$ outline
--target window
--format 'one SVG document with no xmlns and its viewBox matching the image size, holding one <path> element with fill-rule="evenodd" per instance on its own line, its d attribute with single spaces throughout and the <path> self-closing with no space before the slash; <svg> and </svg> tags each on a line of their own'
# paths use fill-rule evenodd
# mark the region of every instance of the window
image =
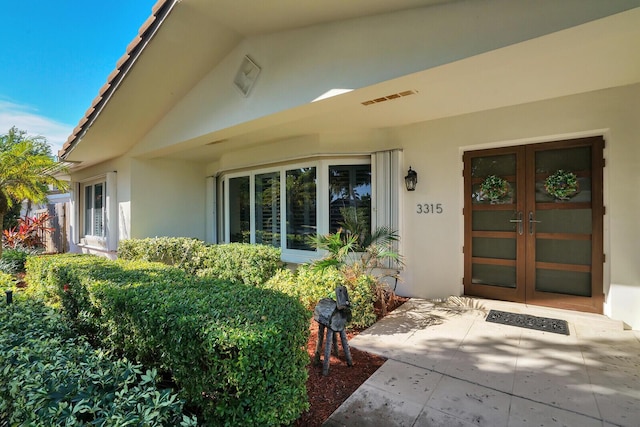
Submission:
<svg viewBox="0 0 640 427">
<path fill-rule="evenodd" d="M 317 234 L 316 174 L 316 167 L 303 168 L 286 170 L 286 187 L 287 223 L 287 249 L 310 250 L 314 250 L 307 241 L 308 237 Z"/>
<path fill-rule="evenodd" d="M 309 243 L 309 237 L 336 231 L 347 219 L 358 224 L 359 229 L 370 232 L 372 220 L 371 215 L 372 201 L 370 156 L 360 158 L 322 160 L 231 174 L 224 177 L 222 189 L 224 209 L 219 213 L 224 219 L 225 241 L 266 244 L 281 248 L 283 252 L 283 259 L 293 262 L 307 262 L 314 248 Z"/>
<path fill-rule="evenodd" d="M 329 232 L 334 233 L 345 224 L 349 229 L 361 235 L 370 233 L 371 227 L 371 165 L 339 165 L 329 167 Z"/>
<path fill-rule="evenodd" d="M 230 195 L 229 212 L 230 242 L 250 243 L 250 233 L 250 207 L 249 176 L 236 177 L 229 180 L 229 193 Z"/>
<path fill-rule="evenodd" d="M 105 205 L 104 201 L 106 194 L 106 182 L 98 182 L 100 183 L 86 184 L 84 187 L 84 235 L 88 236 L 105 237 Z"/>
<path fill-rule="evenodd" d="M 280 174 L 276 172 L 255 175 L 255 242 L 280 247 L 281 226 L 280 213 Z"/>
<path fill-rule="evenodd" d="M 71 213 L 72 237 L 72 243 L 86 249 L 92 254 L 94 250 L 104 253 L 116 253 L 119 237 L 119 209 L 117 195 L 117 171 L 110 171 L 99 177 L 95 177 L 81 182 L 74 183 L 72 193 L 72 209 Z M 128 234 L 124 234 L 122 238 L 129 238 Z"/>
</svg>

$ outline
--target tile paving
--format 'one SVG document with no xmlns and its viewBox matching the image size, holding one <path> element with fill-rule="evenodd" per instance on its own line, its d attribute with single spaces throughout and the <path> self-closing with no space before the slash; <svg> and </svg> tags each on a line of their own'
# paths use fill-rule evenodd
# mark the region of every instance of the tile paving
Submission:
<svg viewBox="0 0 640 427">
<path fill-rule="evenodd" d="M 482 299 L 454 298 L 441 302 L 414 299 L 350 341 L 350 346 L 386 357 L 388 361 L 325 421 L 325 427 L 354 426 L 461 426 L 513 427 L 518 426 L 640 426 L 640 332 L 623 330 L 622 323 L 597 315 Z M 570 332 L 569 336 L 486 322 L 484 317 L 492 309 L 568 320 Z"/>
</svg>

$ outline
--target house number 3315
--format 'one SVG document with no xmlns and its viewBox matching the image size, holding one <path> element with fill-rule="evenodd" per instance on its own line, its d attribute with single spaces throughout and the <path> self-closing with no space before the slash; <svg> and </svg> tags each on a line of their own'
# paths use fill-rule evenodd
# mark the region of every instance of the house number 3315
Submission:
<svg viewBox="0 0 640 427">
<path fill-rule="evenodd" d="M 440 203 L 421 203 L 416 205 L 416 213 L 421 214 L 442 214 L 443 212 L 443 205 Z"/>
</svg>

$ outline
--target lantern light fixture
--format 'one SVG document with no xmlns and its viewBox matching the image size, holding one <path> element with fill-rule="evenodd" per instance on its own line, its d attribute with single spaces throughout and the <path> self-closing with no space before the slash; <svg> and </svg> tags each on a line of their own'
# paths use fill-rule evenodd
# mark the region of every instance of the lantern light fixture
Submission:
<svg viewBox="0 0 640 427">
<path fill-rule="evenodd" d="M 405 177 L 405 182 L 407 191 L 415 191 L 416 185 L 418 180 L 417 179 L 417 172 L 411 169 L 411 165 L 406 176 Z"/>
</svg>

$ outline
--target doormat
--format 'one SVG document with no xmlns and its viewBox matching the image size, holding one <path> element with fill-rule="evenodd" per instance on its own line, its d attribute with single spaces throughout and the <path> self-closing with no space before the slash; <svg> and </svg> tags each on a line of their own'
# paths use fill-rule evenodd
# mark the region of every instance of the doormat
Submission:
<svg viewBox="0 0 640 427">
<path fill-rule="evenodd" d="M 567 321 L 563 320 L 543 317 L 539 317 L 530 315 L 513 313 L 496 310 L 491 310 L 487 316 L 486 321 L 496 323 L 543 331 L 560 334 L 569 335 L 569 331 Z"/>
</svg>

